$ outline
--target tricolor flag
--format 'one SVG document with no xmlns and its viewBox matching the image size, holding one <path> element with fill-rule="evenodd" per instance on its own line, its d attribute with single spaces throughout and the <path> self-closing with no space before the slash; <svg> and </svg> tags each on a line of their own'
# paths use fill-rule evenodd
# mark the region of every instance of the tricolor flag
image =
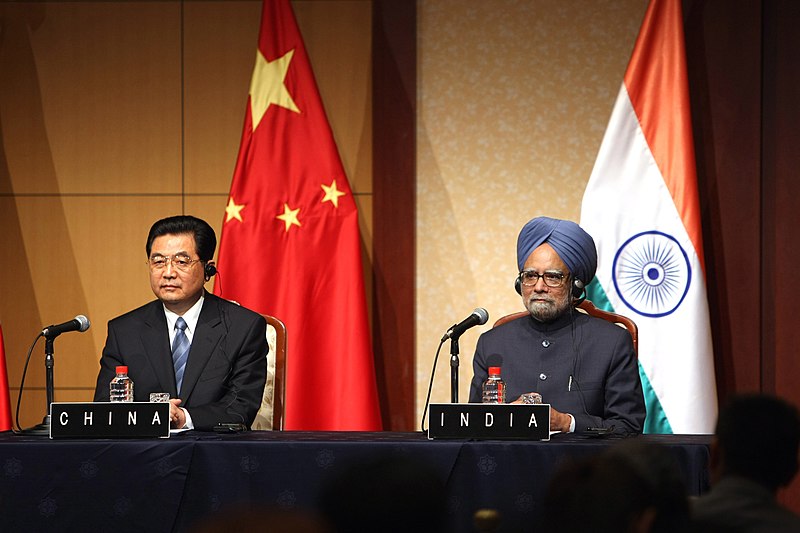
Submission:
<svg viewBox="0 0 800 533">
<path fill-rule="evenodd" d="M 264 0 L 258 45 L 241 142 L 221 235 L 215 292 L 258 312 L 276 316 L 286 324 L 288 338 L 285 428 L 292 430 L 381 430 L 381 423 L 362 272 L 361 247 L 356 206 L 321 101 L 306 51 L 289 0 Z"/>
<path fill-rule="evenodd" d="M 12 424 L 9 386 L 8 385 L 7 373 L 2 330 L 0 325 L 0 431 L 12 430 Z"/>
<path fill-rule="evenodd" d="M 706 293 L 706 281 L 686 69 L 681 0 L 652 0 L 647 10 L 582 202 L 581 224 L 594 238 L 598 247 L 599 263 L 597 276 L 589 287 L 587 296 L 598 306 L 633 318 L 639 328 L 639 365 L 647 409 L 645 433 L 710 433 L 714 431 L 717 409 L 713 356 Z"/>
</svg>

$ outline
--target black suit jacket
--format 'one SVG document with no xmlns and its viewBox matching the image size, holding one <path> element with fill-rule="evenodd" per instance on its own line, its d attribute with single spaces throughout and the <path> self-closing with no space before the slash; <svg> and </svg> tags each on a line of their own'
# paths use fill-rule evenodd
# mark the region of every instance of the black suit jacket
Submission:
<svg viewBox="0 0 800 533">
<path fill-rule="evenodd" d="M 583 432 L 592 427 L 614 428 L 617 433 L 641 433 L 645 417 L 645 407 L 637 360 L 634 351 L 631 337 L 627 331 L 611 323 L 573 310 L 550 324 L 542 324 L 528 315 L 487 331 L 479 337 L 473 362 L 474 375 L 470 390 L 470 402 L 481 402 L 482 382 L 487 378 L 488 366 L 501 366 L 501 373 L 506 385 L 506 401 L 510 403 L 526 392 L 540 392 L 543 402 L 562 412 L 572 414 L 576 421 L 575 432 Z"/>
<path fill-rule="evenodd" d="M 261 404 L 266 379 L 268 346 L 266 339 L 266 321 L 261 315 L 216 296 L 206 293 L 192 341 L 182 386 L 181 405 L 189 411 L 196 429 L 207 430 L 219 423 L 243 423 L 251 425 Z M 134 385 L 134 401 L 149 401 L 150 392 L 168 392 L 171 398 L 178 398 L 166 319 L 162 302 L 156 300 L 112 320 L 108 324 L 108 335 L 101 359 L 94 400 L 109 401 L 109 382 L 115 375 L 115 366 L 126 365 Z"/>
</svg>

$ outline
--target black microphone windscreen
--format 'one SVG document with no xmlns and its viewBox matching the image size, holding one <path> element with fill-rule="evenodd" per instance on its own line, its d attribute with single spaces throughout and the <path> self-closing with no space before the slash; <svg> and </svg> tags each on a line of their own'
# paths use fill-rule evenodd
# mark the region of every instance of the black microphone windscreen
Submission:
<svg viewBox="0 0 800 533">
<path fill-rule="evenodd" d="M 486 361 L 487 367 L 503 367 L 503 356 L 499 354 L 492 354 L 487 356 Z"/>
</svg>

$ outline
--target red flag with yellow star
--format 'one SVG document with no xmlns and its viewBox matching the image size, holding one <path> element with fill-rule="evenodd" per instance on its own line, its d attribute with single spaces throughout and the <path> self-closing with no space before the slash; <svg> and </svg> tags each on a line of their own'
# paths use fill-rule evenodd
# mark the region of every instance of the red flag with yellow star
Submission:
<svg viewBox="0 0 800 533">
<path fill-rule="evenodd" d="M 241 143 L 221 235 L 215 293 L 258 312 L 276 316 L 286 324 L 288 337 L 285 430 L 381 430 L 381 424 L 362 273 L 360 239 L 356 206 L 321 101 L 299 29 L 288 0 L 264 0 L 259 40 Z"/>
</svg>

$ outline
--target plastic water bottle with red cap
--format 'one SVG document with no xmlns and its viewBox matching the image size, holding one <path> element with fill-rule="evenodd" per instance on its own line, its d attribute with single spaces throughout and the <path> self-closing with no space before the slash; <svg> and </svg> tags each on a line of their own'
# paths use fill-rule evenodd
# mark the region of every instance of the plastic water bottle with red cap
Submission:
<svg viewBox="0 0 800 533">
<path fill-rule="evenodd" d="M 133 382 L 128 375 L 128 366 L 116 366 L 116 376 L 110 381 L 110 402 L 134 402 Z"/>
<path fill-rule="evenodd" d="M 505 384 L 501 377 L 501 367 L 496 366 L 488 367 L 488 379 L 483 383 L 482 390 L 482 403 L 505 403 Z"/>
</svg>

